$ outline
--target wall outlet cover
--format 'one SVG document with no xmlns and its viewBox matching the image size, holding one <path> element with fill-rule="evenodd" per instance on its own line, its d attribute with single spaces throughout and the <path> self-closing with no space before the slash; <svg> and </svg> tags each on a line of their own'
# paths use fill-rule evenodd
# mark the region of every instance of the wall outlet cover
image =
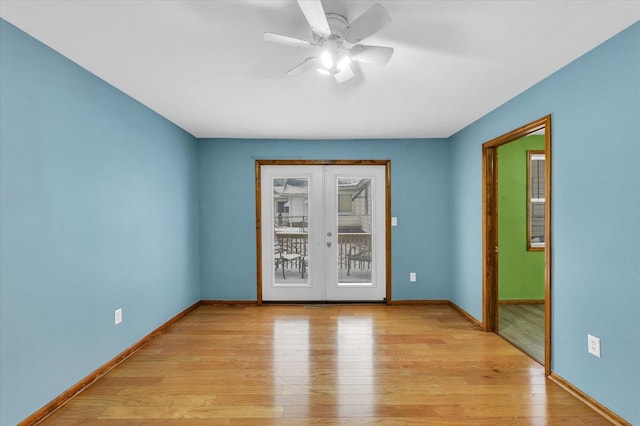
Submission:
<svg viewBox="0 0 640 426">
<path fill-rule="evenodd" d="M 114 315 L 114 320 L 116 326 L 122 322 L 122 308 L 118 308 L 117 310 L 116 308 Z"/>
<path fill-rule="evenodd" d="M 593 355 L 597 357 L 601 357 L 601 352 L 600 339 L 596 337 L 589 334 L 588 337 L 588 352 Z"/>
</svg>

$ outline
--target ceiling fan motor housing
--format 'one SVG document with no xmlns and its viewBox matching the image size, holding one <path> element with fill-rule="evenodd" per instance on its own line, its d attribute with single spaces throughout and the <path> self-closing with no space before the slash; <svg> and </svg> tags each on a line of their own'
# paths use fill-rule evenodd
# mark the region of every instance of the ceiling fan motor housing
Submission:
<svg viewBox="0 0 640 426">
<path fill-rule="evenodd" d="M 349 23 L 345 17 L 339 14 L 335 13 L 326 13 L 327 21 L 331 30 L 331 36 L 328 38 L 332 38 L 334 37 L 341 40 L 344 40 L 343 34 Z"/>
</svg>

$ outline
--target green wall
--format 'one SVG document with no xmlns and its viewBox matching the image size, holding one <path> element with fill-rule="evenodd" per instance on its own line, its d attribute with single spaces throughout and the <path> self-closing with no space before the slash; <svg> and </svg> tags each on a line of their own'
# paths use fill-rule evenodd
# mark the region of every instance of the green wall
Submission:
<svg viewBox="0 0 640 426">
<path fill-rule="evenodd" d="M 544 299 L 544 251 L 527 251 L 527 244 L 527 150 L 544 150 L 544 135 L 531 135 L 498 147 L 498 233 L 499 255 L 498 264 L 499 300 L 521 300 Z"/>
</svg>

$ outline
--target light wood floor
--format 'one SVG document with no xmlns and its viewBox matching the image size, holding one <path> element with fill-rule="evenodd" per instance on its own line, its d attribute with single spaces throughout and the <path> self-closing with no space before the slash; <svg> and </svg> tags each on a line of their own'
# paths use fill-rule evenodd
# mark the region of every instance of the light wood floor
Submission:
<svg viewBox="0 0 640 426">
<path fill-rule="evenodd" d="M 498 309 L 499 311 L 499 334 L 540 362 L 544 363 L 545 339 L 545 304 L 500 304 Z"/>
<path fill-rule="evenodd" d="M 232 307 L 203 305 L 192 312 L 42 423 L 47 425 L 267 425 L 339 424 L 348 425 L 585 425 L 609 424 L 606 420 L 545 377 L 543 367 L 495 334 L 483 332 L 448 306 L 329 306 L 325 308 L 294 306 Z"/>
</svg>

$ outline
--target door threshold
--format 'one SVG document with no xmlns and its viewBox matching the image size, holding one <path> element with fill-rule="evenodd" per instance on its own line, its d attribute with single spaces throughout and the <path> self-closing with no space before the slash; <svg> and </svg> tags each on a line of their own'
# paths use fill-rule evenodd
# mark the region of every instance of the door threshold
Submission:
<svg viewBox="0 0 640 426">
<path fill-rule="evenodd" d="M 301 305 L 305 308 L 325 308 L 334 305 L 334 306 L 341 305 L 382 305 L 386 306 L 387 305 L 386 301 L 381 301 L 263 301 L 261 305 Z"/>
</svg>

